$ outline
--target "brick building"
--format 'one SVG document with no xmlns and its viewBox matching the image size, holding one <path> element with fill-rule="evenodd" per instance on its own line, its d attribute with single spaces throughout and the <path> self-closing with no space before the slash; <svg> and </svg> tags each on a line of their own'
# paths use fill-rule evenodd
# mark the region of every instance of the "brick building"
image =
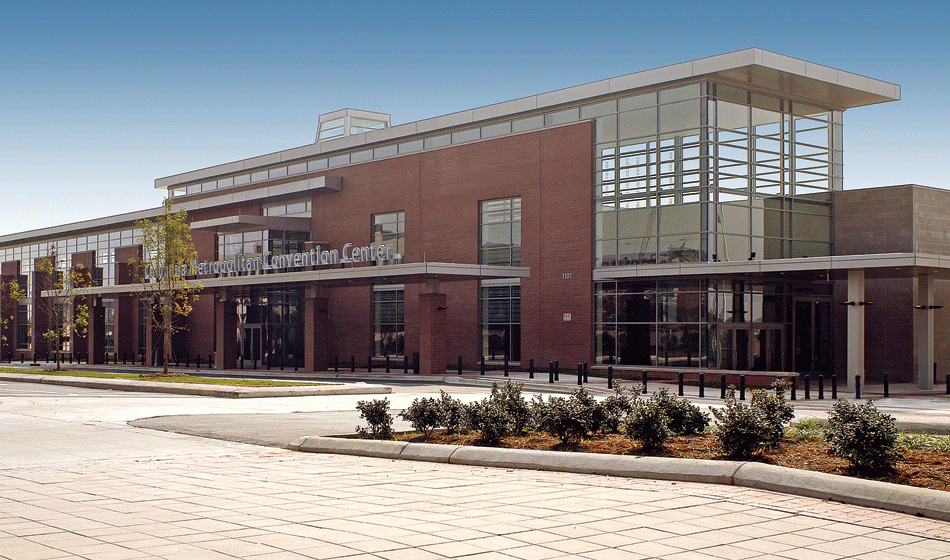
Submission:
<svg viewBox="0 0 950 560">
<path fill-rule="evenodd" d="M 756 49 L 749 49 L 395 126 L 387 114 L 347 109 L 321 116 L 313 144 L 155 180 L 179 208 L 187 209 L 199 257 L 193 272 L 204 288 L 184 331 L 173 341 L 176 358 L 212 357 L 218 369 L 253 364 L 322 370 L 339 355 L 343 363 L 418 355 L 422 373 L 440 373 L 459 356 L 469 368 L 481 361 L 590 363 L 642 368 L 753 370 L 878 376 L 930 386 L 932 362 L 948 364 L 947 348 L 934 333 L 946 332 L 946 315 L 939 309 L 950 250 L 947 223 L 950 192 L 914 186 L 843 191 L 843 111 L 901 98 L 899 86 Z M 62 348 L 94 363 L 115 355 L 155 361 L 158 345 L 130 288 L 130 263 L 142 253 L 134 221 L 160 214 L 153 209 L 0 237 L 2 276 L 30 286 L 30 296 L 3 308 L 12 315 L 2 356 L 42 357 L 54 350 L 42 337 L 47 319 L 37 315 L 36 264 L 54 246 L 61 257 L 94 271 L 97 286 L 86 291 L 94 312 L 89 335 L 66 341 Z"/>
</svg>

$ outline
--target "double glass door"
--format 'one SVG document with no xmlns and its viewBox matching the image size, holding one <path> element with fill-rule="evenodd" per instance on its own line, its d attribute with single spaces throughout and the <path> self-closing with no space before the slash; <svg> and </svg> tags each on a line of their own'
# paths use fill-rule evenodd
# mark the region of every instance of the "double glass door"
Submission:
<svg viewBox="0 0 950 560">
<path fill-rule="evenodd" d="M 753 326 L 743 325 L 722 325 L 720 333 L 720 358 L 719 367 L 723 369 L 737 370 L 768 371 L 783 371 L 785 360 L 784 335 L 785 331 L 783 325 L 757 325 Z"/>
<path fill-rule="evenodd" d="M 832 369 L 831 338 L 831 300 L 803 298 L 794 300 L 793 355 L 794 362 L 793 367 L 795 372 L 812 375 L 824 374 L 829 375 Z"/>
<path fill-rule="evenodd" d="M 240 330 L 241 335 L 240 346 L 241 352 L 240 356 L 245 362 L 263 364 L 263 359 L 266 355 L 265 348 L 265 337 L 263 336 L 266 331 L 260 324 L 256 325 L 252 324 L 243 326 Z"/>
</svg>

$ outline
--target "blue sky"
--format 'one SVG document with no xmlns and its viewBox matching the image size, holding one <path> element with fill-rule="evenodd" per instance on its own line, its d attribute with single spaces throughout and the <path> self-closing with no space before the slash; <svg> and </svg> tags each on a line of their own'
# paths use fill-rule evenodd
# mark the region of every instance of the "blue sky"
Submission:
<svg viewBox="0 0 950 560">
<path fill-rule="evenodd" d="M 485 2 L 26 2 L 0 1 L 0 235 L 158 206 L 163 194 L 153 188 L 156 178 L 314 142 L 318 115 L 347 106 L 388 113 L 398 124 L 735 50 L 756 47 L 901 85 L 902 101 L 850 110 L 845 113 L 845 188 L 911 183 L 950 189 L 946 168 L 950 158 L 948 92 L 950 88 L 950 7 L 940 2 Z"/>
</svg>

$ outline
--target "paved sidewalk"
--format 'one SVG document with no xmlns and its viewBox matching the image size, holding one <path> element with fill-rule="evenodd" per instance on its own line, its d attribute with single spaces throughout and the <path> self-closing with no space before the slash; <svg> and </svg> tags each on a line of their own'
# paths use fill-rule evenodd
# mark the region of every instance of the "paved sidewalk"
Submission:
<svg viewBox="0 0 950 560">
<path fill-rule="evenodd" d="M 464 558 L 470 560 L 501 559 L 810 559 L 950 558 L 949 523 L 754 490 L 696 484 L 611 478 L 587 475 L 510 470 L 329 455 L 314 455 L 279 451 L 252 451 L 230 456 L 195 456 L 146 461 L 119 460 L 0 470 L 0 558 L 13 560 L 73 558 L 108 559 L 161 558 L 171 560 L 220 559 L 284 560 L 309 558 L 390 559 Z"/>
</svg>

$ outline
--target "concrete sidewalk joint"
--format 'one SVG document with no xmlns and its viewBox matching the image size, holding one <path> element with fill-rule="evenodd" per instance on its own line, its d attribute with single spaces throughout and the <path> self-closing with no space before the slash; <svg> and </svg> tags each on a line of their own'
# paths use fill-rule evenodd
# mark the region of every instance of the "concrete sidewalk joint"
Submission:
<svg viewBox="0 0 950 560">
<path fill-rule="evenodd" d="M 897 512 L 950 522 L 950 493 L 946 492 L 752 462 L 609 455 L 583 453 L 410 443 L 406 442 L 310 436 L 299 438 L 288 446 L 294 451 L 368 456 L 372 457 L 459 464 L 473 466 L 552 471 L 646 479 L 733 485 L 821 499 Z"/>
</svg>

